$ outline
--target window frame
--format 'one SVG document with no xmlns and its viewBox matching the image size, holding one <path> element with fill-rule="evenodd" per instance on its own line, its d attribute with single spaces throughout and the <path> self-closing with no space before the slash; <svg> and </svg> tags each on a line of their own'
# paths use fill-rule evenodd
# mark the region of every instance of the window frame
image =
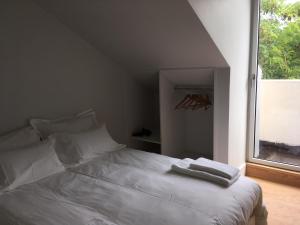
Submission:
<svg viewBox="0 0 300 225">
<path fill-rule="evenodd" d="M 258 132 L 258 128 L 259 124 L 257 117 L 257 113 L 259 110 L 257 95 L 259 90 L 258 85 L 258 79 L 261 75 L 261 73 L 258 69 L 258 58 L 259 36 L 259 32 L 258 32 L 260 20 L 260 0 L 253 0 L 251 6 L 251 14 L 250 49 L 249 74 L 248 97 L 248 108 L 247 137 L 247 161 L 250 162 L 270 166 L 285 169 L 296 171 L 300 171 L 300 166 L 298 166 L 277 162 L 260 159 L 254 157 L 255 151 L 258 147 L 259 149 L 258 139 L 256 139 L 256 135 Z"/>
</svg>

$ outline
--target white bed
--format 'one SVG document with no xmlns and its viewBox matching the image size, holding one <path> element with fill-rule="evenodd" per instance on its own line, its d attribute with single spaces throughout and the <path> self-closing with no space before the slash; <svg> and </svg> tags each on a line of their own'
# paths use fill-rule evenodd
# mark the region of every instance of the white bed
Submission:
<svg viewBox="0 0 300 225">
<path fill-rule="evenodd" d="M 177 162 L 178 159 L 126 148 L 121 150 L 106 153 L 88 162 L 61 173 L 56 174 L 30 184 L 23 185 L 11 191 L 0 195 L 0 225 L 7 225 L 245 225 L 250 223 L 250 217 L 255 218 L 255 225 L 266 225 L 266 211 L 262 204 L 261 189 L 255 182 L 245 177 L 240 177 L 238 181 L 228 188 L 225 188 L 209 182 L 172 173 L 170 170 L 172 163 Z"/>
</svg>

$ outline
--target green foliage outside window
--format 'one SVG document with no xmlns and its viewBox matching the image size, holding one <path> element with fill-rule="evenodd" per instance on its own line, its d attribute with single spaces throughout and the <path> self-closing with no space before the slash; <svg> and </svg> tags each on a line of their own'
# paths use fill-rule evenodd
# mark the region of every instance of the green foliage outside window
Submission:
<svg viewBox="0 0 300 225">
<path fill-rule="evenodd" d="M 263 73 L 263 79 L 300 79 L 300 0 L 293 3 L 288 3 L 283 0 L 262 0 L 261 3 L 260 24 L 259 33 L 259 64 Z"/>
</svg>

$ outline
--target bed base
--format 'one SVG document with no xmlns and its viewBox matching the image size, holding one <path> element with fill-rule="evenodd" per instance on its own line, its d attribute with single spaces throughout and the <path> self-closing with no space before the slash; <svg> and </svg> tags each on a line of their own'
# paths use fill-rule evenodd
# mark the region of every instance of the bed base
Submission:
<svg viewBox="0 0 300 225">
<path fill-rule="evenodd" d="M 249 219 L 249 223 L 248 221 L 247 225 L 255 225 L 255 215 L 254 215 Z"/>
</svg>

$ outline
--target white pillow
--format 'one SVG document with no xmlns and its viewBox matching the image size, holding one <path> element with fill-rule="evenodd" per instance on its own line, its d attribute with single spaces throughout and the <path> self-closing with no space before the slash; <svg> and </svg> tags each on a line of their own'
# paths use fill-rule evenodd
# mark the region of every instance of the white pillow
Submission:
<svg viewBox="0 0 300 225">
<path fill-rule="evenodd" d="M 91 130 L 84 132 L 73 134 L 66 134 L 68 133 L 60 134 L 56 134 L 51 137 L 55 137 L 57 141 L 56 149 L 59 156 L 62 161 L 67 164 L 72 164 L 81 163 L 91 159 L 98 156 L 102 153 L 118 150 L 124 148 L 125 146 L 114 141 L 108 132 L 105 125 L 102 125 L 100 128 Z"/>
<path fill-rule="evenodd" d="M 35 143 L 40 142 L 40 138 L 33 128 L 29 127 L 25 127 L 25 128 L 20 129 L 12 132 L 0 137 L 0 151 L 14 149 L 30 145 Z"/>
<path fill-rule="evenodd" d="M 49 136 L 49 140 L 55 140 L 55 149 L 58 157 L 61 162 L 67 167 L 76 164 L 80 163 L 81 158 L 79 153 L 77 150 L 77 146 L 75 142 L 70 138 L 68 134 L 64 133 L 59 133 L 57 134 L 56 134 Z"/>
<path fill-rule="evenodd" d="M 11 190 L 21 185 L 30 183 L 51 175 L 60 172 L 64 170 L 64 167 L 59 160 L 56 154 L 54 147 L 54 141 L 52 140 L 47 142 L 43 143 L 36 144 L 29 147 L 0 153 L 0 190 Z"/>
<path fill-rule="evenodd" d="M 31 119 L 30 122 L 31 126 L 40 134 L 43 139 L 45 139 L 50 135 L 55 133 L 66 132 L 79 132 L 88 130 L 97 127 L 97 121 L 95 112 L 92 110 L 87 110 L 72 117 L 68 117 L 51 120 L 43 119 Z"/>
</svg>

